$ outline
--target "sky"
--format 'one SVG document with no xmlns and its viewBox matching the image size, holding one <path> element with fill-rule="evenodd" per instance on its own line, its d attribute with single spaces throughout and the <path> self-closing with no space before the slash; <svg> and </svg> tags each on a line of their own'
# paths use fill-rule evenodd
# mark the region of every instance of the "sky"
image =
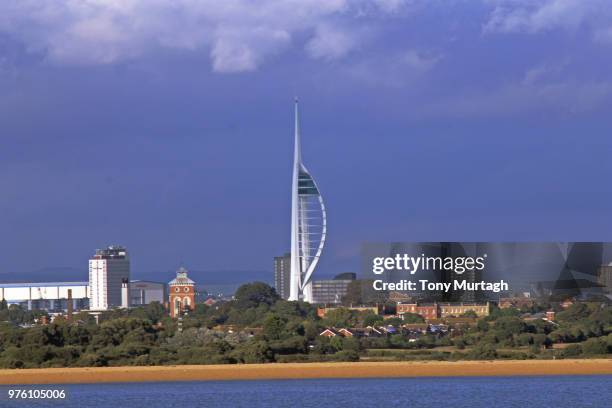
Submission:
<svg viewBox="0 0 612 408">
<path fill-rule="evenodd" d="M 317 181 L 328 210 L 328 240 L 316 275 L 327 276 L 358 269 L 361 244 L 368 242 L 411 241 L 611 241 L 612 159 L 612 10 L 607 0 L 283 0 L 175 0 L 2 0 L 0 10 L 0 275 L 37 279 L 44 268 L 74 268 L 84 271 L 95 249 L 112 244 L 126 245 L 131 255 L 133 275 L 143 278 L 156 271 L 174 271 L 181 264 L 190 269 L 230 275 L 235 271 L 254 271 L 253 276 L 272 279 L 273 258 L 289 250 L 292 149 L 293 97 L 300 96 L 303 161 Z"/>
</svg>

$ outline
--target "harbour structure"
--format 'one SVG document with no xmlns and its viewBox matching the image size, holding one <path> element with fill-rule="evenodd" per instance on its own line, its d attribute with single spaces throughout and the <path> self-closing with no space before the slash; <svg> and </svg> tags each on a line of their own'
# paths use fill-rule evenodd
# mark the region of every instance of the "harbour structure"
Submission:
<svg viewBox="0 0 612 408">
<path fill-rule="evenodd" d="M 36 282 L 32 283 L 0 283 L 0 299 L 5 301 L 9 305 L 18 305 L 27 310 L 44 310 L 56 312 L 68 309 L 69 298 L 68 293 L 71 292 L 70 300 L 73 310 L 79 310 L 87 308 L 89 304 L 89 287 L 88 282 Z"/>
</svg>

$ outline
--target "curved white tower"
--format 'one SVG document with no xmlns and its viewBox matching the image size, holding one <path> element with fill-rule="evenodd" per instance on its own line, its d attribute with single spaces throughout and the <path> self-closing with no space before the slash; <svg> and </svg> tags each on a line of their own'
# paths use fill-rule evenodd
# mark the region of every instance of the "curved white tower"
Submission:
<svg viewBox="0 0 612 408">
<path fill-rule="evenodd" d="M 296 97 L 295 104 L 295 137 L 294 160 L 292 189 L 291 258 L 290 293 L 289 300 L 301 300 L 312 303 L 312 276 L 320 257 L 326 238 L 326 212 L 322 197 L 315 181 L 302 162 L 301 156 L 298 102 Z"/>
</svg>

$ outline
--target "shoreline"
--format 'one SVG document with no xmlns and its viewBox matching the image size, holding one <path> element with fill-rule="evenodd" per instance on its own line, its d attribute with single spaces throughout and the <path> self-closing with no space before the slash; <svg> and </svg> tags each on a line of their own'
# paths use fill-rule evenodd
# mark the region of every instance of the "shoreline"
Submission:
<svg viewBox="0 0 612 408">
<path fill-rule="evenodd" d="M 265 380 L 298 379 L 365 378 L 455 377 L 476 376 L 529 376 L 552 375 L 612 375 L 612 359 L 568 359 L 564 360 L 508 360 L 443 362 L 439 361 L 407 362 L 383 362 L 283 363 L 224 365 L 145 366 L 61 368 L 10 369 L 0 369 L 0 385 L 31 384 L 77 384 L 123 382 L 217 381 L 226 380 Z"/>
</svg>

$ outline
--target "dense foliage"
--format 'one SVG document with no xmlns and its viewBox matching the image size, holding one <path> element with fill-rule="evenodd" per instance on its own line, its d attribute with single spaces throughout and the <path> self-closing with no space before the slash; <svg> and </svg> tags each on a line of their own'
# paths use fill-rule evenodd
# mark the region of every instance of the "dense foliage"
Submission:
<svg viewBox="0 0 612 408">
<path fill-rule="evenodd" d="M 96 318 L 84 312 L 75 314 L 71 323 L 59 317 L 52 324 L 33 324 L 45 313 L 25 311 L 17 306 L 0 305 L 0 366 L 7 368 L 69 366 L 95 366 L 274 362 L 376 359 L 468 359 L 576 357 L 605 355 L 612 352 L 612 307 L 597 303 L 578 303 L 557 314 L 556 324 L 540 319 L 528 320 L 519 317 L 524 310 L 494 308 L 490 316 L 477 320 L 471 313 L 461 317 L 473 323 L 452 325 L 448 332 L 412 334 L 400 330 L 379 336 L 345 337 L 339 335 L 331 338 L 318 335 L 326 328 L 398 327 L 407 323 L 418 325 L 424 321 L 419 315 L 408 314 L 403 322 L 396 318 L 384 320 L 377 314 L 340 308 L 327 313 L 324 319 L 317 318 L 315 307 L 307 303 L 282 301 L 272 288 L 262 283 L 251 283 L 238 288 L 234 300 L 213 305 L 198 304 L 195 310 L 179 322 L 169 318 L 161 304 L 153 303 L 141 308 L 105 312 Z M 552 350 L 553 343 L 564 347 Z"/>
</svg>

